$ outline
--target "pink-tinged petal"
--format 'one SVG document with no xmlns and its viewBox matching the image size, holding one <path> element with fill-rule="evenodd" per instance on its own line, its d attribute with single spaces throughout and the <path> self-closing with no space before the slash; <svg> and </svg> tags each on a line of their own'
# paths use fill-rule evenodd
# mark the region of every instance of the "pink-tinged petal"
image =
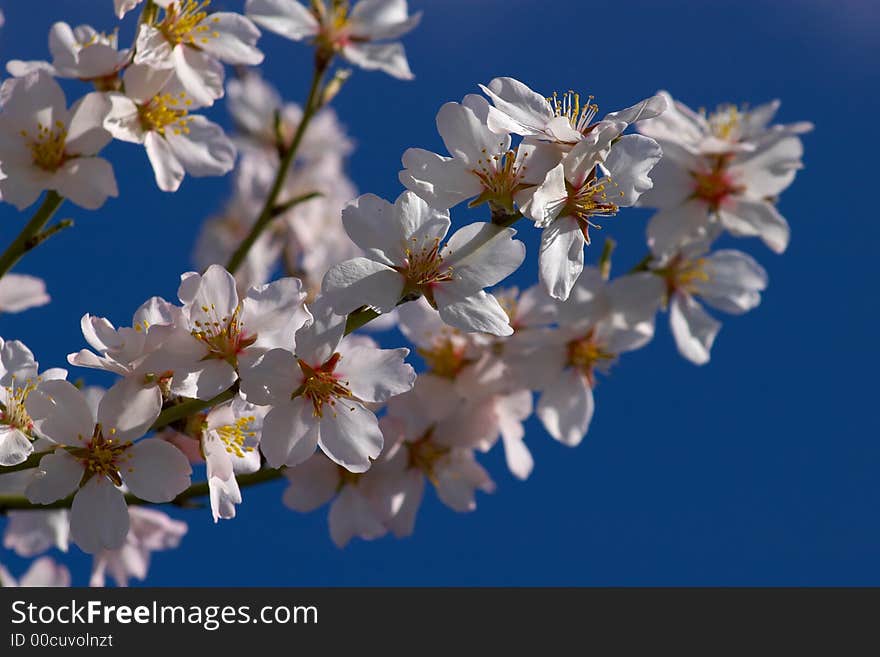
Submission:
<svg viewBox="0 0 880 657">
<path fill-rule="evenodd" d="M 570 367 L 542 392 L 536 411 L 537 415 L 545 428 L 552 437 L 566 445 L 573 447 L 578 445 L 586 435 L 594 412 L 594 402 L 592 390 L 585 377 Z"/>
<path fill-rule="evenodd" d="M 55 547 L 64 553 L 68 551 L 69 526 L 68 513 L 66 509 L 35 512 L 31 511 L 8 511 L 8 522 L 6 531 L 4 535 L 3 546 L 14 551 L 18 556 L 29 558 L 36 556 Z"/>
<path fill-rule="evenodd" d="M 341 355 L 336 372 L 347 385 L 356 398 L 366 402 L 383 402 L 394 396 L 401 394 L 411 389 L 416 379 L 415 370 L 404 361 L 409 352 L 407 348 L 393 349 L 380 349 L 363 345 L 351 344 L 346 340 L 340 344 L 339 351 Z"/>
<path fill-rule="evenodd" d="M 340 482 L 340 475 L 339 466 L 334 463 L 321 453 L 317 453 L 301 464 L 284 472 L 290 484 L 283 494 L 283 503 L 288 507 L 298 512 L 307 513 L 315 510 L 327 503 L 336 495 Z"/>
<path fill-rule="evenodd" d="M 129 514 L 122 492 L 104 477 L 94 475 L 74 497 L 70 515 L 70 537 L 83 551 L 92 554 L 105 550 L 116 550 L 124 544 L 130 525 Z"/>
<path fill-rule="evenodd" d="M 301 396 L 274 406 L 265 417 L 260 444 L 260 448 L 270 467 L 277 468 L 284 466 L 293 467 L 303 463 L 314 454 L 318 443 L 318 419 L 314 415 L 312 403 Z"/>
<path fill-rule="evenodd" d="M 564 300 L 568 298 L 572 288 L 583 270 L 585 238 L 578 221 L 572 217 L 559 217 L 542 230 L 539 258 L 539 269 L 540 279 L 546 291 L 555 299 Z"/>
<path fill-rule="evenodd" d="M 320 419 L 320 434 L 318 443 L 322 450 L 330 459 L 352 472 L 359 473 L 368 470 L 372 461 L 379 456 L 383 445 L 383 437 L 374 414 L 358 402 L 350 399 L 339 399 L 333 407 L 324 406 L 323 415 Z M 263 440 L 265 441 L 265 428 Z"/>
<path fill-rule="evenodd" d="M 112 140 L 112 136 L 103 126 L 104 121 L 112 109 L 112 103 L 105 93 L 94 92 L 88 94 L 79 100 L 71 109 L 71 118 L 65 143 L 65 151 L 69 154 L 84 155 L 88 156 L 96 154 Z"/>
<path fill-rule="evenodd" d="M 151 132 L 146 134 L 144 143 L 150 163 L 154 171 L 156 183 L 160 190 L 167 192 L 177 191 L 185 175 L 185 170 L 167 141 L 157 133 Z"/>
<path fill-rule="evenodd" d="M 186 489 L 189 485 L 192 470 L 188 459 L 180 450 L 170 443 L 159 439 L 146 439 L 138 442 L 125 452 L 128 459 L 121 464 L 120 473 L 125 484 L 135 496 L 147 501 L 157 503 L 169 502 Z"/>
<path fill-rule="evenodd" d="M 466 332 L 481 332 L 503 337 L 511 335 L 513 331 L 509 323 L 509 317 L 495 297 L 483 291 L 468 295 L 461 295 L 449 286 L 438 286 L 434 293 L 440 316 L 446 324 Z"/>
<path fill-rule="evenodd" d="M 46 286 L 43 280 L 33 276 L 10 273 L 0 278 L 0 312 L 13 313 L 21 312 L 30 308 L 42 306 L 48 304 L 51 299 L 46 290 Z"/>
<path fill-rule="evenodd" d="M 187 173 L 195 177 L 218 176 L 226 174 L 233 169 L 237 150 L 234 144 L 226 135 L 221 127 L 202 116 L 197 115 L 189 118 L 187 122 L 187 131 L 178 133 L 173 130 L 166 130 L 165 139 L 173 152 L 176 160 L 182 164 Z"/>
<path fill-rule="evenodd" d="M 106 201 L 108 197 L 118 197 L 118 189 L 112 166 L 106 159 L 95 157 L 85 157 L 71 160 L 66 163 L 56 172 L 54 179 L 57 192 L 78 206 L 92 210 L 100 208 Z"/>
<path fill-rule="evenodd" d="M 90 409 L 82 392 L 70 383 L 62 380 L 44 381 L 36 390 L 29 394 L 25 404 L 29 415 L 33 419 L 35 428 L 38 433 L 62 445 L 78 446 L 85 440 L 91 439 L 95 426 L 95 417 Z"/>
<path fill-rule="evenodd" d="M 344 46 L 342 50 L 343 57 L 350 62 L 366 70 L 380 70 L 398 79 L 405 80 L 412 80 L 414 76 L 409 66 L 403 45 L 397 41 L 390 43 L 350 43 Z"/>
<path fill-rule="evenodd" d="M 345 315 L 364 305 L 370 306 L 382 313 L 387 313 L 394 309 L 400 299 L 404 285 L 404 277 L 398 272 L 381 263 L 363 257 L 359 257 L 335 265 L 325 274 L 322 284 L 322 293 L 336 314 Z"/>
<path fill-rule="evenodd" d="M 730 204 L 721 208 L 719 214 L 721 224 L 734 236 L 743 237 L 758 236 L 774 253 L 783 253 L 787 247 L 790 237 L 790 229 L 788 223 L 771 203 L 763 200 L 750 200 L 740 197 Z"/>
<path fill-rule="evenodd" d="M 33 476 L 24 493 L 33 504 L 48 504 L 64 498 L 76 490 L 79 485 L 84 473 L 84 467 L 82 463 L 65 451 L 60 449 L 42 457 L 36 469 L 32 471 Z"/>
<path fill-rule="evenodd" d="M 19 579 L 19 587 L 70 587 L 71 583 L 71 576 L 69 570 L 63 565 L 56 563 L 51 557 L 45 556 L 34 561 L 26 573 Z"/>
<path fill-rule="evenodd" d="M 443 249 L 444 265 L 452 268 L 455 288 L 461 293 L 468 294 L 495 285 L 517 270 L 525 258 L 525 244 L 513 238 L 516 232 L 513 228 L 501 228 L 490 223 L 475 222 L 460 229 L 453 234 Z"/>
<path fill-rule="evenodd" d="M 721 326 L 720 322 L 711 317 L 691 295 L 675 294 L 672 299 L 670 305 L 670 327 L 680 354 L 688 360 L 697 365 L 703 365 L 709 361 L 711 348 Z"/>
<path fill-rule="evenodd" d="M 263 28 L 292 40 L 297 41 L 316 35 L 319 29 L 319 25 L 313 14 L 303 5 L 296 1 L 286 0 L 247 0 L 245 7 L 245 12 L 249 18 Z"/>
<path fill-rule="evenodd" d="M 388 531 L 376 515 L 367 500 L 355 486 L 345 486 L 333 502 L 328 517 L 329 527 L 331 538 L 337 547 L 342 548 L 354 537 L 359 537 L 365 540 L 371 540 L 384 535 Z"/>
<path fill-rule="evenodd" d="M 132 441 L 144 435 L 159 416 L 162 408 L 162 395 L 157 386 L 143 387 L 134 378 L 122 379 L 111 387 L 100 401 L 97 414 L 97 421 L 101 424 L 104 436 L 121 442 Z"/>
<path fill-rule="evenodd" d="M 201 38 L 197 38 L 197 46 L 205 52 L 230 65 L 256 66 L 262 62 L 264 58 L 263 54 L 255 45 L 260 35 L 259 31 L 249 19 L 239 14 L 231 12 L 216 12 L 209 15 L 201 24 L 209 29 Z"/>
</svg>

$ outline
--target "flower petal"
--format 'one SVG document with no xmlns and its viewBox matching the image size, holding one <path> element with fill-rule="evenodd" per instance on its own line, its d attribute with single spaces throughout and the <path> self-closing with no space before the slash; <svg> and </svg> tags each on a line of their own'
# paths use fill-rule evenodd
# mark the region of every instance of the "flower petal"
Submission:
<svg viewBox="0 0 880 657">
<path fill-rule="evenodd" d="M 129 514 L 122 492 L 104 477 L 94 476 L 75 494 L 70 515 L 70 538 L 85 552 L 95 554 L 105 550 L 116 550 L 124 544 L 130 525 Z"/>
</svg>

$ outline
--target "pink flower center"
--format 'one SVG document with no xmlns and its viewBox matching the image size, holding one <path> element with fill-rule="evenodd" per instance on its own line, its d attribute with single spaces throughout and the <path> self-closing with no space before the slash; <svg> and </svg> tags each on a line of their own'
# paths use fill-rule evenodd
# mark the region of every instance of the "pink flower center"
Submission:
<svg viewBox="0 0 880 657">
<path fill-rule="evenodd" d="M 340 353 L 335 353 L 325 363 L 316 367 L 311 366 L 302 359 L 298 359 L 298 363 L 304 377 L 304 381 L 299 390 L 295 392 L 294 396 L 301 394 L 313 403 L 314 417 L 323 417 L 325 405 L 333 409 L 339 399 L 345 399 L 354 397 L 349 388 L 334 371 L 341 357 Z"/>
<path fill-rule="evenodd" d="M 595 385 L 595 370 L 597 366 L 608 365 L 615 359 L 616 355 L 606 350 L 596 339 L 595 330 L 591 329 L 587 334 L 582 337 L 570 341 L 567 346 L 567 366 L 572 367 L 585 376 L 591 387 Z"/>
<path fill-rule="evenodd" d="M 120 469 L 125 467 L 125 462 L 131 459 L 132 455 L 128 450 L 132 445 L 132 441 L 121 441 L 113 437 L 117 429 L 111 429 L 105 438 L 101 424 L 97 424 L 92 437 L 84 447 L 76 448 L 69 450 L 71 455 L 81 461 L 85 467 L 86 477 L 97 476 L 105 476 L 118 486 L 122 484 Z M 127 467 L 128 472 L 132 472 L 133 468 Z"/>
</svg>

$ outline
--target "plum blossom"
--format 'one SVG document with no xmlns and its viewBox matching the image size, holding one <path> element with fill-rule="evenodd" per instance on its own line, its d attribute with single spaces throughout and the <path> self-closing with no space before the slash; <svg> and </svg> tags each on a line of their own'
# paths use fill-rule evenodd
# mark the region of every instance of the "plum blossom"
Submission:
<svg viewBox="0 0 880 657">
<path fill-rule="evenodd" d="M 7 588 L 22 587 L 69 587 L 71 583 L 71 577 L 68 569 L 50 557 L 44 556 L 34 561 L 23 575 L 17 580 L 0 564 L 0 586 Z"/>
<path fill-rule="evenodd" d="M 126 587 L 131 577 L 142 581 L 146 578 L 152 552 L 170 550 L 178 547 L 188 528 L 185 522 L 173 519 L 161 511 L 142 507 L 130 507 L 128 511 L 129 517 L 129 529 L 124 544 L 115 550 L 103 550 L 94 555 L 89 585 L 93 587 L 104 587 L 108 572 L 119 587 Z"/>
<path fill-rule="evenodd" d="M 512 215 L 522 195 L 542 182 L 545 176 L 561 160 L 561 153 L 555 148 L 546 144 L 524 143 L 513 149 L 509 134 L 496 134 L 487 125 L 487 116 L 490 109 L 488 102 L 480 96 L 471 94 L 465 97 L 461 103 L 447 102 L 437 113 L 437 128 L 451 157 L 447 157 L 419 148 L 411 148 L 404 152 L 402 159 L 404 169 L 398 174 L 402 184 L 422 197 L 433 207 L 445 210 L 471 198 L 471 206 L 488 202 Z"/>
<path fill-rule="evenodd" d="M 639 125 L 639 130 L 657 139 L 663 150 L 664 157 L 651 173 L 655 185 L 640 198 L 639 205 L 659 209 L 648 225 L 648 240 L 654 253 L 670 255 L 682 247 L 708 245 L 723 229 L 736 237 L 757 236 L 774 252 L 781 253 L 787 248 L 790 232 L 788 224 L 776 208 L 774 199 L 793 182 L 797 170 L 802 169 L 803 144 L 797 135 L 809 129 L 807 124 L 753 128 L 738 128 L 735 122 L 725 128 L 708 128 L 728 137 L 727 141 L 718 138 L 684 133 L 674 139 L 663 123 L 648 123 Z M 684 106 L 679 103 L 677 111 L 683 116 Z M 762 110 L 762 115 L 769 122 L 770 113 Z M 753 121 L 754 125 L 762 126 L 762 119 Z"/>
<path fill-rule="evenodd" d="M 21 77 L 35 70 L 44 70 L 57 77 L 78 79 L 93 82 L 100 90 L 113 88 L 116 84 L 118 73 L 130 62 L 131 54 L 128 49 L 118 50 L 118 33 L 104 34 L 87 25 L 81 25 L 74 28 L 63 22 L 55 22 L 50 29 L 49 38 L 49 49 L 53 57 L 52 63 L 41 61 L 28 61 L 12 60 L 7 63 L 7 70 L 12 76 Z"/>
<path fill-rule="evenodd" d="M 366 404 L 383 402 L 410 389 L 415 379 L 415 371 L 404 361 L 409 349 L 380 349 L 366 337 L 344 339 L 345 317 L 333 314 L 327 305 L 319 300 L 311 307 L 315 320 L 297 331 L 294 346 L 269 350 L 252 368 L 241 372 L 241 393 L 250 403 L 272 406 L 263 422 L 260 448 L 270 467 L 295 466 L 309 458 L 318 446 L 334 462 L 355 473 L 366 471 L 382 450 L 383 438 L 376 417 Z"/>
<path fill-rule="evenodd" d="M 38 376 L 38 364 L 35 360 L 33 354 L 24 344 L 17 340 L 5 341 L 0 337 L 0 466 L 12 466 L 24 462 L 33 451 L 32 441 L 35 437 L 33 421 L 26 408 L 26 403 L 30 395 L 47 381 L 66 378 L 66 370 L 53 368 Z"/>
<path fill-rule="evenodd" d="M 23 77 L 6 80 L 0 88 L 0 161 L 5 178 L 0 179 L 0 197 L 21 210 L 33 204 L 44 190 L 52 190 L 83 208 L 96 209 L 102 206 L 108 197 L 114 197 L 118 194 L 116 182 L 110 162 L 95 156 L 112 138 L 102 125 L 112 106 L 105 95 L 97 92 L 86 95 L 68 110 L 63 90 L 47 71 L 37 70 Z"/>
<path fill-rule="evenodd" d="M 572 147 L 596 129 L 604 128 L 607 122 L 615 124 L 621 132 L 629 125 L 660 115 L 667 109 L 667 99 L 661 95 L 655 95 L 623 110 L 609 113 L 600 121 L 594 122 L 599 110 L 591 95 L 583 105 L 579 94 L 569 92 L 561 96 L 555 93 L 549 98 L 542 96 L 514 78 L 500 77 L 492 80 L 488 86 L 480 85 L 481 90 L 492 100 L 493 105 L 487 111 L 486 124 L 491 130 L 499 134 L 512 133 L 535 140 L 554 143 L 565 149 Z"/>
<path fill-rule="evenodd" d="M 783 136 L 799 135 L 811 131 L 814 126 L 808 122 L 769 125 L 780 107 L 780 101 L 776 100 L 751 108 L 737 106 L 733 104 L 723 104 L 708 114 L 703 110 L 696 112 L 679 101 L 674 100 L 668 92 L 661 90 L 658 94 L 666 99 L 668 111 L 640 123 L 638 128 L 641 133 L 660 141 L 676 143 L 694 152 L 711 155 L 735 152 L 751 151 Z"/>
<path fill-rule="evenodd" d="M 0 277 L 0 313 L 17 313 L 32 308 L 47 305 L 52 299 L 47 292 L 45 283 L 42 279 L 28 275 L 8 273 Z"/>
<path fill-rule="evenodd" d="M 354 536 L 366 540 L 373 540 L 388 533 L 385 523 L 389 503 L 385 498 L 383 489 L 378 483 L 382 475 L 380 469 L 375 467 L 364 473 L 353 473 L 329 459 L 322 453 L 316 453 L 298 466 L 284 470 L 289 484 L 282 498 L 285 506 L 302 513 L 309 513 L 330 502 L 328 522 L 331 539 L 337 547 L 345 547 Z"/>
<path fill-rule="evenodd" d="M 421 19 L 421 12 L 408 16 L 407 0 L 361 0 L 352 7 L 348 0 L 328 2 L 324 0 L 312 0 L 306 7 L 296 0 L 247 0 L 245 12 L 258 25 L 294 41 L 313 40 L 321 56 L 327 60 L 337 52 L 349 62 L 366 70 L 379 70 L 399 79 L 409 80 L 413 78 L 402 43 L 393 40 L 402 36 L 416 27 Z"/>
<path fill-rule="evenodd" d="M 236 148 L 221 127 L 200 115 L 189 113 L 201 105 L 181 89 L 171 71 L 135 65 L 128 68 L 123 78 L 125 93 L 111 93 L 112 109 L 103 126 L 117 139 L 132 143 L 143 144 L 155 174 L 156 183 L 162 191 L 172 192 L 178 189 L 186 173 L 196 177 L 219 176 L 228 173 L 234 167 Z"/>
<path fill-rule="evenodd" d="M 240 397 L 236 397 L 231 402 L 217 406 L 206 416 L 201 433 L 201 451 L 205 458 L 211 508 L 214 520 L 235 518 L 235 505 L 242 503 L 242 498 L 235 475 L 256 472 L 261 466 L 258 446 L 266 409 L 246 402 Z"/>
<path fill-rule="evenodd" d="M 361 196 L 346 207 L 343 213 L 343 223 L 351 239 L 370 256 L 345 261 L 331 268 L 325 276 L 322 291 L 336 313 L 345 314 L 364 304 L 371 306 L 381 313 L 389 312 L 401 301 L 424 295 L 431 305 L 437 308 L 445 322 L 464 331 L 480 331 L 505 336 L 512 332 L 506 315 L 496 300 L 482 289 L 496 284 L 517 269 L 525 257 L 525 246 L 512 238 L 517 231 L 487 223 L 473 223 L 460 229 L 441 247 L 450 225 L 449 213 L 432 208 L 412 192 L 404 192 L 393 205 L 374 195 Z"/>
<path fill-rule="evenodd" d="M 47 504 L 74 494 L 70 515 L 70 538 L 84 550 L 93 554 L 105 549 L 117 549 L 123 545 L 130 526 L 122 485 L 138 498 L 155 503 L 170 502 L 190 484 L 191 468 L 186 456 L 170 443 L 154 439 L 139 440 L 159 416 L 162 407 L 148 389 L 111 388 L 100 401 L 95 414 L 85 395 L 70 383 L 56 380 L 46 382 L 29 396 L 26 405 L 37 432 L 55 443 L 55 450 L 41 459 L 25 492 L 29 500 L 36 504 Z"/>
<path fill-rule="evenodd" d="M 521 376 L 529 379 L 533 388 L 541 391 L 536 413 L 551 436 L 566 445 L 575 447 L 586 436 L 594 411 L 593 390 L 597 382 L 596 372 L 606 372 L 622 353 L 640 348 L 653 338 L 655 317 L 662 294 L 662 283 L 659 278 L 647 273 L 628 275 L 607 284 L 595 268 L 585 268 L 567 301 L 559 306 L 558 328 L 532 332 L 529 338 L 530 345 L 521 345 L 516 364 Z"/>
<path fill-rule="evenodd" d="M 548 173 L 540 187 L 536 188 L 523 209 L 523 213 L 535 221 L 535 225 L 542 229 L 539 265 L 540 280 L 549 294 L 556 299 L 565 300 L 584 267 L 584 246 L 591 243 L 589 227 L 598 227 L 594 220 L 615 215 L 620 208 L 634 205 L 642 193 L 653 186 L 648 174 L 661 158 L 661 149 L 655 140 L 637 135 L 620 135 L 622 123 L 607 121 L 600 124 L 573 147 L 563 161 Z"/>
<path fill-rule="evenodd" d="M 137 37 L 134 63 L 148 66 L 154 69 L 173 71 L 186 93 L 202 106 L 209 106 L 223 95 L 223 62 L 232 65 L 253 66 L 262 63 L 263 54 L 255 45 L 260 35 L 259 31 L 249 19 L 237 13 L 208 11 L 210 0 L 154 0 L 164 11 L 162 18 L 140 25 Z"/>
<path fill-rule="evenodd" d="M 702 365 L 709 361 L 711 348 L 722 325 L 704 310 L 698 300 L 702 300 L 711 306 L 730 314 L 742 314 L 758 306 L 761 299 L 761 292 L 767 287 L 767 273 L 749 254 L 737 250 L 723 249 L 706 256 L 700 252 L 686 251 L 660 258 L 650 266 L 651 271 L 664 281 L 663 302 L 668 305 L 670 327 L 680 354 L 695 364 Z"/>
</svg>

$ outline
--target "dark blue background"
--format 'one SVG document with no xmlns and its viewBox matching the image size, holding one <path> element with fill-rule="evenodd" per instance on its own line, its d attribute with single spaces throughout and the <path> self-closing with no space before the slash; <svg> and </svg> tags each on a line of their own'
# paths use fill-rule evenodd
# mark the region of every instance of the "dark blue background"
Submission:
<svg viewBox="0 0 880 657">
<path fill-rule="evenodd" d="M 531 420 L 527 440 L 538 463 L 530 480 L 520 484 L 505 471 L 499 450 L 485 459 L 499 486 L 496 495 L 480 497 L 477 513 L 457 515 L 428 495 L 412 539 L 357 542 L 337 550 L 327 536 L 325 511 L 299 516 L 282 507 L 280 482 L 247 491 L 237 519 L 214 526 L 207 511 L 172 511 L 191 524 L 181 550 L 157 554 L 147 583 L 158 585 L 417 585 L 421 584 L 776 585 L 880 584 L 880 452 L 876 397 L 878 296 L 875 256 L 880 230 L 875 202 L 878 131 L 878 9 L 870 0 L 651 2 L 602 3 L 573 0 L 412 0 L 414 8 L 426 10 L 423 25 L 404 41 L 417 79 L 407 84 L 376 73 L 356 72 L 335 105 L 357 142 L 350 171 L 360 190 L 395 198 L 400 154 L 411 145 L 443 150 L 433 124 L 436 110 L 499 75 L 514 76 L 543 91 L 572 89 L 595 94 L 603 112 L 621 108 L 664 87 L 693 107 L 782 98 L 781 121 L 812 120 L 818 129 L 805 137 L 806 166 L 779 206 L 792 225 L 791 247 L 777 257 L 756 241 L 735 241 L 768 268 L 771 283 L 760 308 L 725 322 L 708 366 L 695 368 L 677 355 L 663 316 L 653 344 L 623 359 L 597 390 L 597 412 L 590 433 L 577 450 L 556 444 Z M 61 214 L 78 224 L 27 257 L 15 270 L 44 276 L 54 299 L 50 306 L 0 318 L 0 336 L 25 340 L 44 366 L 63 364 L 65 355 L 83 346 L 78 319 L 86 311 L 126 323 L 137 304 L 155 293 L 174 299 L 179 273 L 189 268 L 191 248 L 201 220 L 224 204 L 228 179 L 187 179 L 177 195 L 158 192 L 142 150 L 118 143 L 108 148 L 122 195 L 94 214 L 66 205 Z M 0 33 L 0 58 L 46 58 L 45 35 L 54 19 L 112 29 L 111 0 L 4 1 L 7 23 Z M 302 100 L 310 67 L 308 48 L 267 34 L 260 44 L 268 55 L 264 71 L 290 99 Z M 642 256 L 646 211 L 632 209 L 607 222 L 606 231 L 620 242 L 617 270 L 627 268 Z M 531 256 L 513 280 L 524 287 L 536 278 L 535 230 L 523 225 Z M 26 218 L 7 205 L 0 209 L 4 243 L 12 238 Z M 78 585 L 87 582 L 87 558 L 74 547 L 68 558 Z M 25 563 L 4 551 L 0 559 L 19 574 Z M 222 102 L 211 114 L 227 123 Z M 129 39 L 131 19 L 121 34 Z"/>
</svg>

